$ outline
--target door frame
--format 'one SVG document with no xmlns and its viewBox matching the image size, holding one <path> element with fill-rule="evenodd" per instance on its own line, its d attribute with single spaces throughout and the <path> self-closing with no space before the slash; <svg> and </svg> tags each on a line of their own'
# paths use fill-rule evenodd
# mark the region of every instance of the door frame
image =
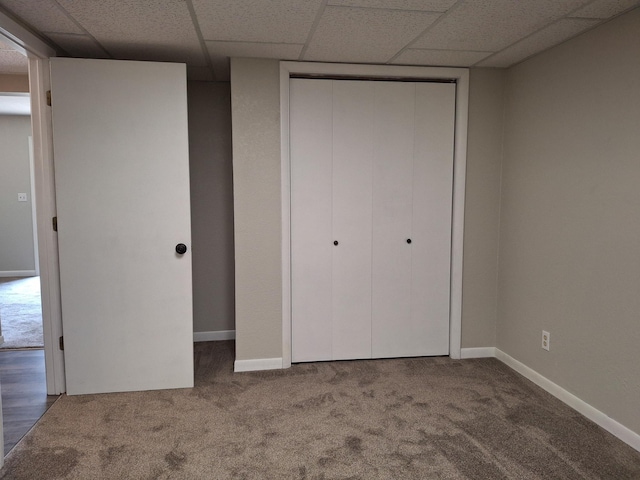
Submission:
<svg viewBox="0 0 640 480">
<path fill-rule="evenodd" d="M 52 219 L 56 214 L 52 135 L 51 111 L 47 104 L 47 92 L 50 88 L 49 67 L 49 58 L 56 56 L 56 51 L 41 39 L 0 11 L 0 38 L 21 53 L 27 56 L 29 65 L 29 84 L 31 103 L 31 116 L 34 158 L 35 200 L 39 259 L 38 264 L 40 273 L 45 361 L 47 394 L 56 395 L 66 391 L 63 353 L 59 346 L 59 339 L 62 335 L 62 315 L 61 311 L 57 236 L 52 227 Z"/>
<path fill-rule="evenodd" d="M 449 315 L 450 335 L 449 356 L 454 359 L 461 359 L 462 283 L 465 190 L 468 116 L 469 72 L 467 68 L 417 67 L 404 66 L 340 64 L 281 61 L 280 66 L 281 160 L 282 273 L 282 368 L 287 368 L 291 366 L 291 220 L 290 136 L 289 109 L 289 81 L 292 76 L 303 75 L 320 78 L 401 79 L 449 81 L 456 83 L 455 127 L 452 218 L 450 308 Z"/>
</svg>

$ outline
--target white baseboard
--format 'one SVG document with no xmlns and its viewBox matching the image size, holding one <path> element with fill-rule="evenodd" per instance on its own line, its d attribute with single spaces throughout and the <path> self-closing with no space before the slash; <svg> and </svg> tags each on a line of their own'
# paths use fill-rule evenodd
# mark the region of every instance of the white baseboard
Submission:
<svg viewBox="0 0 640 480">
<path fill-rule="evenodd" d="M 496 358 L 537 385 L 609 432 L 635 449 L 640 451 L 640 435 L 631 430 L 585 402 L 537 372 L 507 354 L 496 348 Z"/>
<path fill-rule="evenodd" d="M 231 340 L 235 339 L 235 330 L 224 330 L 220 331 L 212 331 L 198 332 L 194 332 L 193 336 L 194 338 L 194 342 L 221 341 L 226 340 Z"/>
<path fill-rule="evenodd" d="M 265 359 L 237 360 L 235 361 L 234 366 L 234 372 L 244 372 L 266 370 L 283 369 L 283 362 L 282 358 L 267 358 Z"/>
<path fill-rule="evenodd" d="M 461 359 L 482 358 L 491 358 L 496 357 L 496 347 L 478 347 L 476 348 L 461 348 Z"/>
<path fill-rule="evenodd" d="M 21 270 L 19 271 L 0 271 L 0 277 L 32 277 L 37 275 L 36 271 L 34 270 Z"/>
</svg>

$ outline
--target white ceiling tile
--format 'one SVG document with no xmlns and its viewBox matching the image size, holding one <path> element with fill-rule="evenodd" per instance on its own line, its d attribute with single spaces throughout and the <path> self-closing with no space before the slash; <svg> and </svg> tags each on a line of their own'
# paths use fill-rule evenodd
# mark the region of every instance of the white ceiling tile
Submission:
<svg viewBox="0 0 640 480">
<path fill-rule="evenodd" d="M 218 40 L 252 42 L 297 43 L 304 44 L 323 0 L 232 0 L 192 0 L 202 34 L 205 40 Z"/>
<path fill-rule="evenodd" d="M 533 55 L 560 43 L 598 24 L 600 20 L 574 19 L 564 19 L 557 22 L 521 41 L 477 64 L 478 67 L 508 67 Z"/>
<path fill-rule="evenodd" d="M 205 65 L 206 61 L 186 3 L 182 0 L 57 0 L 61 5 L 99 42 L 115 57 L 125 59 L 177 61 L 198 65 Z"/>
<path fill-rule="evenodd" d="M 464 3 L 448 14 L 412 46 L 412 48 L 495 51 L 500 50 L 543 27 L 549 23 L 562 17 L 571 11 L 587 3 L 588 0 L 543 0 L 525 1 L 503 0 L 484 0 Z"/>
<path fill-rule="evenodd" d="M 206 41 L 209 52 L 211 56 L 242 57 L 248 57 L 269 58 L 287 60 L 297 60 L 304 46 L 300 44 L 257 43 L 245 42 L 226 42 Z"/>
<path fill-rule="evenodd" d="M 7 49 L 2 49 L 0 52 L 0 74 L 24 74 L 28 72 L 28 62 L 27 57 L 16 51 Z"/>
<path fill-rule="evenodd" d="M 636 0 L 597 0 L 569 15 L 572 17 L 587 18 L 593 18 L 606 19 L 623 12 L 633 7 L 640 6 L 640 1 Z"/>
<path fill-rule="evenodd" d="M 84 33 L 82 29 L 77 25 L 53 2 L 49 0 L 40 0 L 37 2 L 30 2 L 22 0 L 0 0 L 0 5 L 6 8 L 35 28 L 42 32 L 74 33 L 79 34 Z"/>
<path fill-rule="evenodd" d="M 468 66 L 507 66 L 561 42 L 603 20 L 640 5 L 639 0 L 218 0 L 0 0 L 0 7 L 15 14 L 63 48 L 72 56 L 84 57 L 187 62 L 191 78 L 224 80 L 229 78 L 229 56 L 240 56 L 297 59 L 304 50 L 304 60 L 364 63 L 387 63 L 399 52 L 394 64 Z M 191 16 L 194 11 L 210 54 L 208 59 Z M 484 59 L 485 52 L 499 52 Z M 314 34 L 305 49 L 310 33 Z M 213 62 L 213 72 L 207 64 Z"/>
<path fill-rule="evenodd" d="M 453 67 L 467 67 L 472 65 L 492 54 L 489 52 L 462 51 L 440 50 L 407 49 L 391 63 L 393 64 L 410 65 L 448 66 Z"/>
<path fill-rule="evenodd" d="M 327 7 L 318 25 L 314 35 L 304 56 L 304 60 L 320 61 L 385 63 L 439 17 L 439 13 L 411 12 L 396 10 L 389 10 L 331 7 Z"/>
<path fill-rule="evenodd" d="M 329 0 L 328 5 L 370 8 L 400 9 L 405 10 L 430 11 L 435 12 L 444 12 L 456 3 L 456 0 Z"/>
<path fill-rule="evenodd" d="M 85 58 L 110 58 L 108 54 L 90 37 L 85 35 L 68 34 L 60 33 L 50 33 L 46 35 L 69 54 L 74 57 Z"/>
</svg>

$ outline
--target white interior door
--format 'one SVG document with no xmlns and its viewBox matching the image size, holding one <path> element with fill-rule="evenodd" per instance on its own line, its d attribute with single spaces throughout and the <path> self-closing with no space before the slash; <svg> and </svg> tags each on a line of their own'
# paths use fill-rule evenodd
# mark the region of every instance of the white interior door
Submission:
<svg viewBox="0 0 640 480">
<path fill-rule="evenodd" d="M 451 83 L 417 83 L 416 87 L 415 156 L 413 171 L 413 193 L 412 248 L 413 264 L 412 273 L 411 312 L 412 338 L 400 337 L 400 341 L 411 347 L 416 355 L 449 355 L 450 320 L 452 230 L 454 133 L 455 129 L 455 105 L 456 85 Z"/>
<path fill-rule="evenodd" d="M 372 82 L 291 79 L 290 84 L 291 154 L 296 160 L 291 163 L 292 205 L 291 209 L 292 301 L 292 357 L 293 362 L 363 358 L 369 358 L 371 354 L 371 220 L 374 88 Z"/>
<path fill-rule="evenodd" d="M 193 346 L 186 76 L 184 64 L 53 58 L 51 64 L 53 131 L 59 250 L 67 393 L 75 394 L 193 387 Z M 190 249 L 180 256 L 175 248 L 180 242 Z"/>
<path fill-rule="evenodd" d="M 333 251 L 332 222 L 332 82 L 325 80 L 309 80 L 291 79 L 290 84 L 291 107 L 290 112 L 291 138 L 290 150 L 292 158 L 303 159 L 291 164 L 291 220 L 292 298 L 292 317 L 296 319 L 292 324 L 292 361 L 297 362 L 325 360 L 331 360 L 333 355 L 332 338 L 332 255 Z"/>
<path fill-rule="evenodd" d="M 413 244 L 406 242 L 412 239 L 412 203 L 413 195 L 412 182 L 414 155 L 415 83 L 377 82 L 375 102 L 375 151 L 373 175 L 373 277 L 372 356 L 377 357 L 402 356 L 413 349 L 403 340 L 407 339 L 413 344 L 419 344 L 411 325 L 411 280 Z"/>
<path fill-rule="evenodd" d="M 376 154 L 374 164 L 374 194 L 372 354 L 373 358 L 412 356 L 445 355 L 449 353 L 449 316 L 454 127 L 455 115 L 455 85 L 448 83 L 411 83 L 381 82 L 376 85 Z"/>
<path fill-rule="evenodd" d="M 455 123 L 455 85 L 445 83 L 291 79 L 290 84 L 292 334 L 292 362 L 304 361 L 394 357 L 448 354 L 454 127 Z"/>
</svg>

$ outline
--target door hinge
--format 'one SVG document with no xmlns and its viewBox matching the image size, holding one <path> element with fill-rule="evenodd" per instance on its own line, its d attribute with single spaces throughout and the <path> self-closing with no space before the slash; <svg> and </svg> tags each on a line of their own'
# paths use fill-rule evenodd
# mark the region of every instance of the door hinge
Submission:
<svg viewBox="0 0 640 480">
<path fill-rule="evenodd" d="M 52 105 L 51 94 L 51 90 L 47 90 L 49 91 L 46 91 L 46 102 L 48 106 L 50 106 Z"/>
<path fill-rule="evenodd" d="M 52 218 L 52 223 L 53 231 L 57 232 L 58 231 L 58 227 L 57 216 Z"/>
<path fill-rule="evenodd" d="M 63 336 L 60 336 L 59 339 L 59 349 L 63 351 L 64 351 L 64 341 Z"/>
</svg>

